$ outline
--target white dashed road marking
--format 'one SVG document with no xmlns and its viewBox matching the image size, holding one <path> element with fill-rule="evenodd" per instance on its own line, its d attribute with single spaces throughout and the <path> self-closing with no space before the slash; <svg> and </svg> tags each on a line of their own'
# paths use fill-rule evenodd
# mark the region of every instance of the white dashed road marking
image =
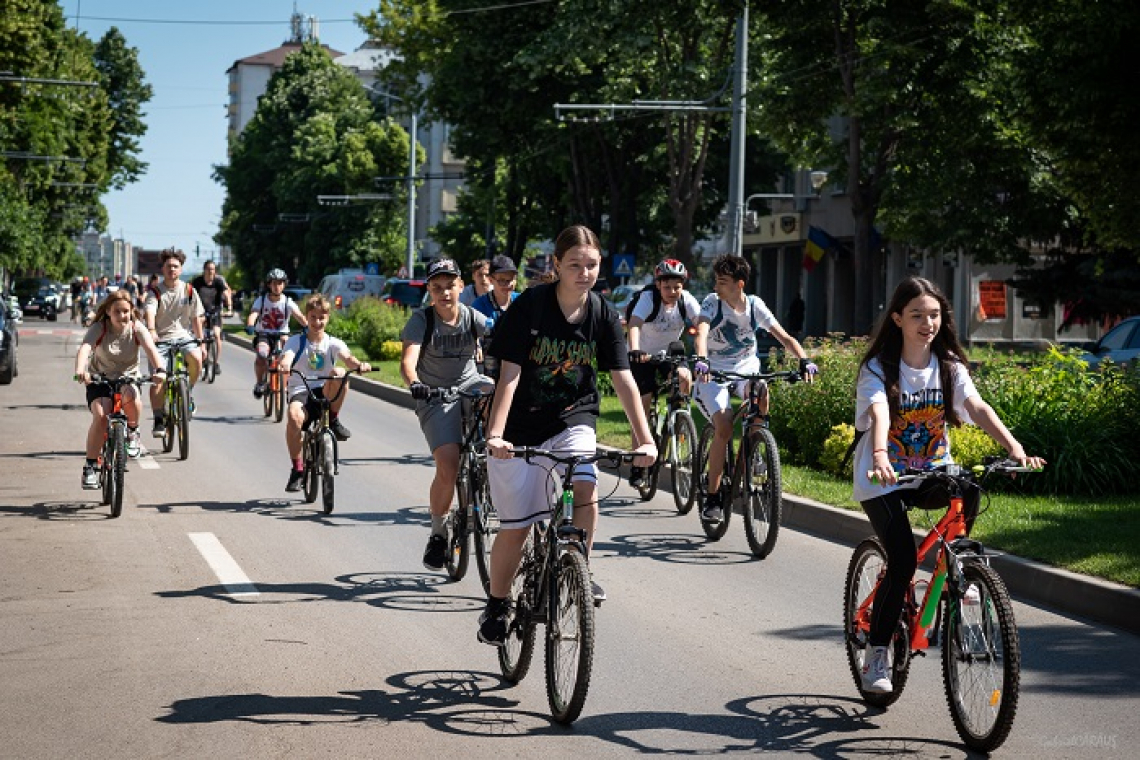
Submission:
<svg viewBox="0 0 1140 760">
<path fill-rule="evenodd" d="M 213 533 L 188 533 L 194 544 L 231 596 L 254 596 L 259 595 L 259 591 Z"/>
<path fill-rule="evenodd" d="M 159 464 L 151 455 L 147 454 L 139 457 L 135 460 L 141 469 L 153 470 L 160 469 Z"/>
</svg>

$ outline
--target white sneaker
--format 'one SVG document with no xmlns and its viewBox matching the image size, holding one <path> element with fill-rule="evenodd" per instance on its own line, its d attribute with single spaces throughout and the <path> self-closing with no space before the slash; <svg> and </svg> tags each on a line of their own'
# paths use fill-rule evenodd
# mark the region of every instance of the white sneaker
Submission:
<svg viewBox="0 0 1140 760">
<path fill-rule="evenodd" d="M 875 647 L 868 645 L 864 654 L 864 664 L 862 672 L 862 682 L 864 691 L 872 693 L 890 693 L 894 690 L 890 677 L 890 651 L 888 647 L 879 646 Z"/>
<path fill-rule="evenodd" d="M 137 427 L 134 429 L 128 429 L 126 448 L 127 455 L 131 458 L 138 458 L 142 452 L 141 441 L 140 439 L 141 435 Z"/>
</svg>

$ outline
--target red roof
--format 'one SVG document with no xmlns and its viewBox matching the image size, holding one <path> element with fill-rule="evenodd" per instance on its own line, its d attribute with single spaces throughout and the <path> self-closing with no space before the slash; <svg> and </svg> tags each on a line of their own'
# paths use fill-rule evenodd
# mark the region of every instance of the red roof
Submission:
<svg viewBox="0 0 1140 760">
<path fill-rule="evenodd" d="M 277 48 L 240 59 L 236 60 L 227 73 L 242 64 L 270 66 L 274 68 L 280 68 L 289 55 L 300 50 L 302 45 L 297 43 L 288 42 Z M 321 46 L 334 59 L 346 55 L 342 52 L 332 49 L 326 45 Z"/>
</svg>

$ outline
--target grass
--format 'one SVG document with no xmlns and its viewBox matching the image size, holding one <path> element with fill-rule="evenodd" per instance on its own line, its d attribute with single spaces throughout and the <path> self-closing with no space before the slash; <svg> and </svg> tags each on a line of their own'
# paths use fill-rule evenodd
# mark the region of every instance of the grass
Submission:
<svg viewBox="0 0 1140 760">
<path fill-rule="evenodd" d="M 1003 493 L 994 495 L 975 525 L 974 536 L 988 546 L 1079 573 L 1098 577 L 1140 588 L 1140 499 L 1134 496 L 1108 497 L 1092 500 L 1087 498 L 1034 496 Z M 783 465 L 783 479 L 786 492 L 845 509 L 858 510 L 859 506 L 851 500 L 851 483 L 809 468 Z M 618 399 L 605 396 L 597 426 L 599 442 L 624 448 L 629 446 L 629 426 Z M 375 370 L 367 376 L 393 385 L 402 386 L 396 361 L 373 362 Z M 349 345 L 355 356 L 364 355 L 359 346 Z M 705 422 L 699 413 L 694 413 L 699 430 Z M 241 331 L 235 326 L 227 326 L 227 332 Z M 914 520 L 917 527 L 924 525 L 919 517 Z"/>
</svg>

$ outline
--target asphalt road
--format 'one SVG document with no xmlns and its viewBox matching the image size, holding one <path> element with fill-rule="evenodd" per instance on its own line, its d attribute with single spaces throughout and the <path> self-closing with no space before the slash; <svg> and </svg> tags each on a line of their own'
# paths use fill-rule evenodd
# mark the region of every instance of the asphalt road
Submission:
<svg viewBox="0 0 1140 760">
<path fill-rule="evenodd" d="M 426 491 L 433 470 L 413 413 L 360 395 L 349 399 L 344 419 L 355 435 L 343 446 L 337 510 L 329 517 L 283 491 L 288 472 L 283 426 L 266 420 L 251 396 L 250 355 L 229 345 L 219 382 L 198 389 L 190 460 L 155 453 L 130 467 L 123 518 L 110 520 L 96 493 L 79 489 L 82 443 L 88 420 L 81 389 L 70 381 L 78 329 L 30 320 L 22 328 L 20 376 L 0 396 L 0 758 L 360 757 L 622 757 L 636 754 L 728 754 L 757 752 L 830 758 L 895 756 L 951 758 L 966 756 L 947 713 L 937 653 L 915 662 L 904 696 L 886 713 L 861 704 L 849 675 L 840 636 L 841 589 L 850 548 L 786 530 L 769 560 L 752 562 L 738 521 L 719 544 L 706 543 L 694 515 L 677 516 L 667 493 L 644 505 L 622 484 L 604 508 L 592 567 L 611 597 L 598 614 L 599 641 L 589 698 L 580 720 L 569 730 L 548 720 L 540 653 L 528 679 L 513 688 L 499 679 L 495 652 L 474 638 L 482 597 L 475 572 L 458 584 L 423 569 L 420 560 L 427 534 Z M 1012 757 L 1136 757 L 1140 746 L 1140 638 L 1016 604 L 1023 653 L 1021 702 L 1012 734 L 1000 753 Z"/>
</svg>

